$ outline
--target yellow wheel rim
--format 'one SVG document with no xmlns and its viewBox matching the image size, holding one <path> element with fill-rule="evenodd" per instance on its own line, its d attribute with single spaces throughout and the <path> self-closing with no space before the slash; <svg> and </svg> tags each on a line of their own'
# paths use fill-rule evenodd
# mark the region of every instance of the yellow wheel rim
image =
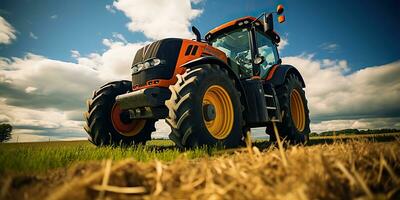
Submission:
<svg viewBox="0 0 400 200">
<path fill-rule="evenodd" d="M 290 105 L 291 115 L 293 123 L 298 131 L 301 132 L 304 130 L 305 126 L 305 114 L 304 105 L 300 94 L 298 90 L 294 89 L 292 90 L 290 97 Z"/>
<path fill-rule="evenodd" d="M 214 138 L 219 139 L 223 139 L 227 137 L 231 131 L 233 126 L 234 120 L 234 112 L 232 102 L 230 97 L 227 91 L 222 87 L 217 85 L 213 85 L 208 88 L 204 95 L 203 100 L 203 105 L 211 104 L 215 109 L 215 118 L 209 121 L 205 120 L 204 113 L 203 114 L 203 120 L 208 130 Z"/>
</svg>

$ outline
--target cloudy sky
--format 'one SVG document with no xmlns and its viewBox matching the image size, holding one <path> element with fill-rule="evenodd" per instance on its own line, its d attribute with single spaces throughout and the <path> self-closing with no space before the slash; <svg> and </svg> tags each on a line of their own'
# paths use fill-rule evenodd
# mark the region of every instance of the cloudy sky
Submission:
<svg viewBox="0 0 400 200">
<path fill-rule="evenodd" d="M 351 128 L 400 128 L 400 28 L 397 23 L 400 18 L 400 2 L 396 0 L 374 1 L 298 1 L 288 0 L 284 1 L 228 0 L 224 1 L 198 0 L 124 0 L 117 1 L 73 0 L 63 2 L 50 0 L 0 0 L 0 122 L 10 122 L 15 128 L 13 141 L 31 141 L 84 139 L 86 135 L 83 130 L 82 112 L 85 108 L 85 101 L 97 87 L 111 80 L 129 79 L 130 64 L 137 49 L 150 42 L 167 37 L 194 38 L 189 29 L 191 25 L 197 26 L 203 34 L 214 27 L 233 19 L 247 15 L 258 16 L 261 12 L 274 10 L 277 4 L 281 3 L 285 5 L 287 22 L 276 27 L 283 39 L 280 48 L 280 54 L 284 63 L 288 63 L 297 67 L 305 78 L 312 121 L 312 130 L 318 132 L 328 130 Z M 157 124 L 159 129 L 155 137 L 166 136 L 170 129 L 162 122 Z"/>
</svg>

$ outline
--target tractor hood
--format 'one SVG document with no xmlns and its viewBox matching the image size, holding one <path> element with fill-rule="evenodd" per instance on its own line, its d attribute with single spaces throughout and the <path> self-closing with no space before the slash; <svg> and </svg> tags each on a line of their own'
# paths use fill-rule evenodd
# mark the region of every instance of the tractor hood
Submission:
<svg viewBox="0 0 400 200">
<path fill-rule="evenodd" d="M 132 66 L 134 66 L 156 58 L 165 61 L 166 66 L 167 65 L 171 65 L 175 66 L 179 53 L 182 42 L 182 39 L 170 38 L 166 38 L 168 39 L 163 39 L 152 43 L 141 48 L 137 51 L 133 61 Z"/>
<path fill-rule="evenodd" d="M 132 64 L 132 83 L 139 86 L 145 85 L 147 80 L 160 79 L 170 79 L 173 75 L 178 58 L 183 39 L 169 38 L 167 39 L 159 40 L 143 47 L 137 51 Z"/>
</svg>

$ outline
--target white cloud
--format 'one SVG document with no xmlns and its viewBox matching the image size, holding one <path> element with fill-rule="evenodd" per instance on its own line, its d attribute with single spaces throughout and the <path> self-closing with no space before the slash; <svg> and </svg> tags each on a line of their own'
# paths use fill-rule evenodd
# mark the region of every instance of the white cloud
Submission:
<svg viewBox="0 0 400 200">
<path fill-rule="evenodd" d="M 79 52 L 80 51 L 75 50 L 71 50 L 71 57 L 74 58 L 79 58 L 81 56 Z"/>
<path fill-rule="evenodd" d="M 0 44 L 9 44 L 14 40 L 16 39 L 16 32 L 15 28 L 11 25 L 1 16 L 0 17 Z"/>
<path fill-rule="evenodd" d="M 51 19 L 53 20 L 58 19 L 58 15 L 54 14 L 56 15 L 51 15 L 50 18 Z"/>
<path fill-rule="evenodd" d="M 33 39 L 37 40 L 39 38 L 32 32 L 30 32 L 29 34 L 29 38 L 30 37 Z"/>
<path fill-rule="evenodd" d="M 341 47 L 338 44 L 334 43 L 324 43 L 320 45 L 320 48 L 329 52 L 332 53 L 339 49 Z"/>
<path fill-rule="evenodd" d="M 110 39 L 104 39 L 103 44 L 109 48 L 109 49 L 102 54 L 93 53 L 85 57 L 78 57 L 78 64 L 89 66 L 95 69 L 99 73 L 99 77 L 103 80 L 110 80 L 130 79 L 130 67 L 134 58 L 136 51 L 147 43 L 126 43 L 118 41 L 114 41 Z"/>
<path fill-rule="evenodd" d="M 0 57 L 0 70 L 8 70 L 10 69 L 6 67 L 8 67 L 8 63 L 11 62 L 10 59 L 2 57 Z M 2 78 L 0 75 L 0 80 L 1 82 L 1 78 Z"/>
<path fill-rule="evenodd" d="M 131 20 L 127 25 L 130 30 L 144 32 L 145 36 L 151 39 L 160 39 L 170 37 L 192 38 L 193 36 L 189 29 L 190 21 L 199 16 L 203 11 L 198 9 L 193 9 L 190 0 L 150 0 L 146 1 L 136 0 L 121 0 L 113 2 L 113 6 L 117 9 L 120 10 Z M 194 1 L 194 3 L 198 3 L 200 1 Z"/>
<path fill-rule="evenodd" d="M 122 34 L 115 32 L 112 33 L 113 38 L 115 38 L 115 39 L 120 41 L 124 43 L 128 43 L 124 36 Z"/>
<path fill-rule="evenodd" d="M 190 0 L 190 2 L 192 2 L 194 4 L 198 4 L 204 0 Z"/>
<path fill-rule="evenodd" d="M 76 50 L 71 51 L 72 57 L 77 58 L 77 63 L 54 60 L 41 56 L 29 53 L 25 57 L 8 59 L 4 58 L 0 58 L 0 114 L 0 121 L 9 122 L 15 127 L 17 132 L 22 129 L 27 130 L 32 130 L 31 135 L 51 136 L 52 139 L 62 139 L 68 137 L 75 137 L 85 138 L 85 134 L 82 128 L 82 114 L 85 109 L 85 100 L 90 97 L 92 91 L 108 81 L 125 79 L 130 80 L 130 66 L 137 49 L 147 43 L 140 43 L 132 44 L 119 41 L 124 39 L 122 35 L 114 34 L 114 36 L 118 41 L 111 39 L 104 39 L 107 49 L 103 54 L 95 53 L 90 54 L 87 56 L 83 56 Z M 18 136 L 20 140 L 29 133 L 26 132 Z"/>
<path fill-rule="evenodd" d="M 311 126 L 312 131 L 317 132 L 321 132 L 329 130 L 333 130 L 354 129 L 374 129 L 393 128 L 400 129 L 400 118 L 367 118 L 363 119 L 359 119 L 341 120 L 332 120 L 324 121 L 317 123 L 312 123 Z"/>
<path fill-rule="evenodd" d="M 5 102 L 0 102 L 0 113 L 5 113 L 5 117 L 8 118 L 8 123 L 12 124 L 14 128 L 13 133 L 13 140 L 25 141 L 37 138 L 39 140 L 48 139 L 49 137 L 55 140 L 72 137 L 74 138 L 78 137 L 82 138 L 86 138 L 82 128 L 83 122 L 79 121 L 73 121 L 69 119 L 64 111 L 49 108 L 47 109 L 32 109 L 15 106 L 7 105 L 3 103 Z"/>
<path fill-rule="evenodd" d="M 83 136 L 73 136 L 65 138 L 61 138 L 56 135 L 37 135 L 40 134 L 40 131 L 28 129 L 18 129 L 12 132 L 12 138 L 7 142 L 15 142 L 19 143 L 30 142 L 39 142 L 50 141 L 48 142 L 55 141 L 63 141 L 82 140 L 87 140 L 87 137 Z"/>
<path fill-rule="evenodd" d="M 11 121 L 10 117 L 5 114 L 0 114 L 0 123 L 7 123 Z"/>
<path fill-rule="evenodd" d="M 281 40 L 278 46 L 278 50 L 281 51 L 288 45 L 289 45 L 289 42 L 287 37 L 281 37 Z"/>
<path fill-rule="evenodd" d="M 112 13 L 116 13 L 115 9 L 114 9 L 113 5 L 108 5 L 108 4 L 105 6 L 106 10 L 107 10 Z"/>
<path fill-rule="evenodd" d="M 168 139 L 168 135 L 171 131 L 171 129 L 168 124 L 166 124 L 165 120 L 158 120 L 155 125 L 156 130 L 153 134 L 152 132 L 152 138 L 161 138 Z"/>
<path fill-rule="evenodd" d="M 0 80 L 1 96 L 6 98 L 7 104 L 25 107 L 38 108 L 55 108 L 63 110 L 76 109 L 80 107 L 84 101 L 85 97 L 89 96 L 92 90 L 103 83 L 99 78 L 98 72 L 92 68 L 74 63 L 59 61 L 32 54 L 28 54 L 23 58 L 13 58 L 8 62 L 6 66 L 1 66 L 0 68 L 8 68 L 8 70 L 0 70 Z"/>
<path fill-rule="evenodd" d="M 304 56 L 283 58 L 283 63 L 287 63 L 297 67 L 304 78 L 306 83 L 306 92 L 309 102 L 310 111 L 312 118 L 316 120 L 341 119 L 346 118 L 379 117 L 398 116 L 400 112 L 400 107 L 397 105 L 400 100 L 400 61 L 398 61 L 380 66 L 367 67 L 349 74 L 347 62 L 343 60 L 339 61 L 326 59 L 322 60 L 316 60 L 311 56 Z"/>
<path fill-rule="evenodd" d="M 27 93 L 31 93 L 37 90 L 37 88 L 31 86 L 27 86 L 29 87 L 25 88 L 25 92 Z"/>
<path fill-rule="evenodd" d="M 49 137 L 47 136 L 36 135 L 35 133 L 37 133 L 40 131 L 35 131 L 28 129 L 16 129 L 18 130 L 13 130 L 12 134 L 12 138 L 7 142 L 19 142 L 17 143 L 24 142 L 38 142 L 49 141 Z"/>
</svg>

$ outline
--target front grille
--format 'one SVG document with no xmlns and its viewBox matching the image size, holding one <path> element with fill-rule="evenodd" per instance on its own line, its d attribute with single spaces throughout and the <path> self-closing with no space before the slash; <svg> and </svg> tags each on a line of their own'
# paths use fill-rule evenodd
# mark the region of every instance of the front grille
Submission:
<svg viewBox="0 0 400 200">
<path fill-rule="evenodd" d="M 169 80 L 172 76 L 174 71 L 174 67 L 176 66 L 170 66 L 161 65 L 141 71 L 138 73 L 132 75 L 132 85 L 137 85 L 141 86 L 146 84 L 147 81 L 157 79 L 164 79 Z"/>
<path fill-rule="evenodd" d="M 132 84 L 141 86 L 146 84 L 147 81 L 157 79 L 164 79 L 168 80 L 171 79 L 174 73 L 176 64 L 179 54 L 182 42 L 182 39 L 168 38 L 170 39 L 165 39 L 157 41 L 146 46 L 138 50 L 135 56 L 132 66 L 145 61 L 152 58 L 158 58 L 165 61 L 162 65 L 156 66 L 152 68 L 147 69 L 140 72 L 132 75 Z"/>
</svg>

